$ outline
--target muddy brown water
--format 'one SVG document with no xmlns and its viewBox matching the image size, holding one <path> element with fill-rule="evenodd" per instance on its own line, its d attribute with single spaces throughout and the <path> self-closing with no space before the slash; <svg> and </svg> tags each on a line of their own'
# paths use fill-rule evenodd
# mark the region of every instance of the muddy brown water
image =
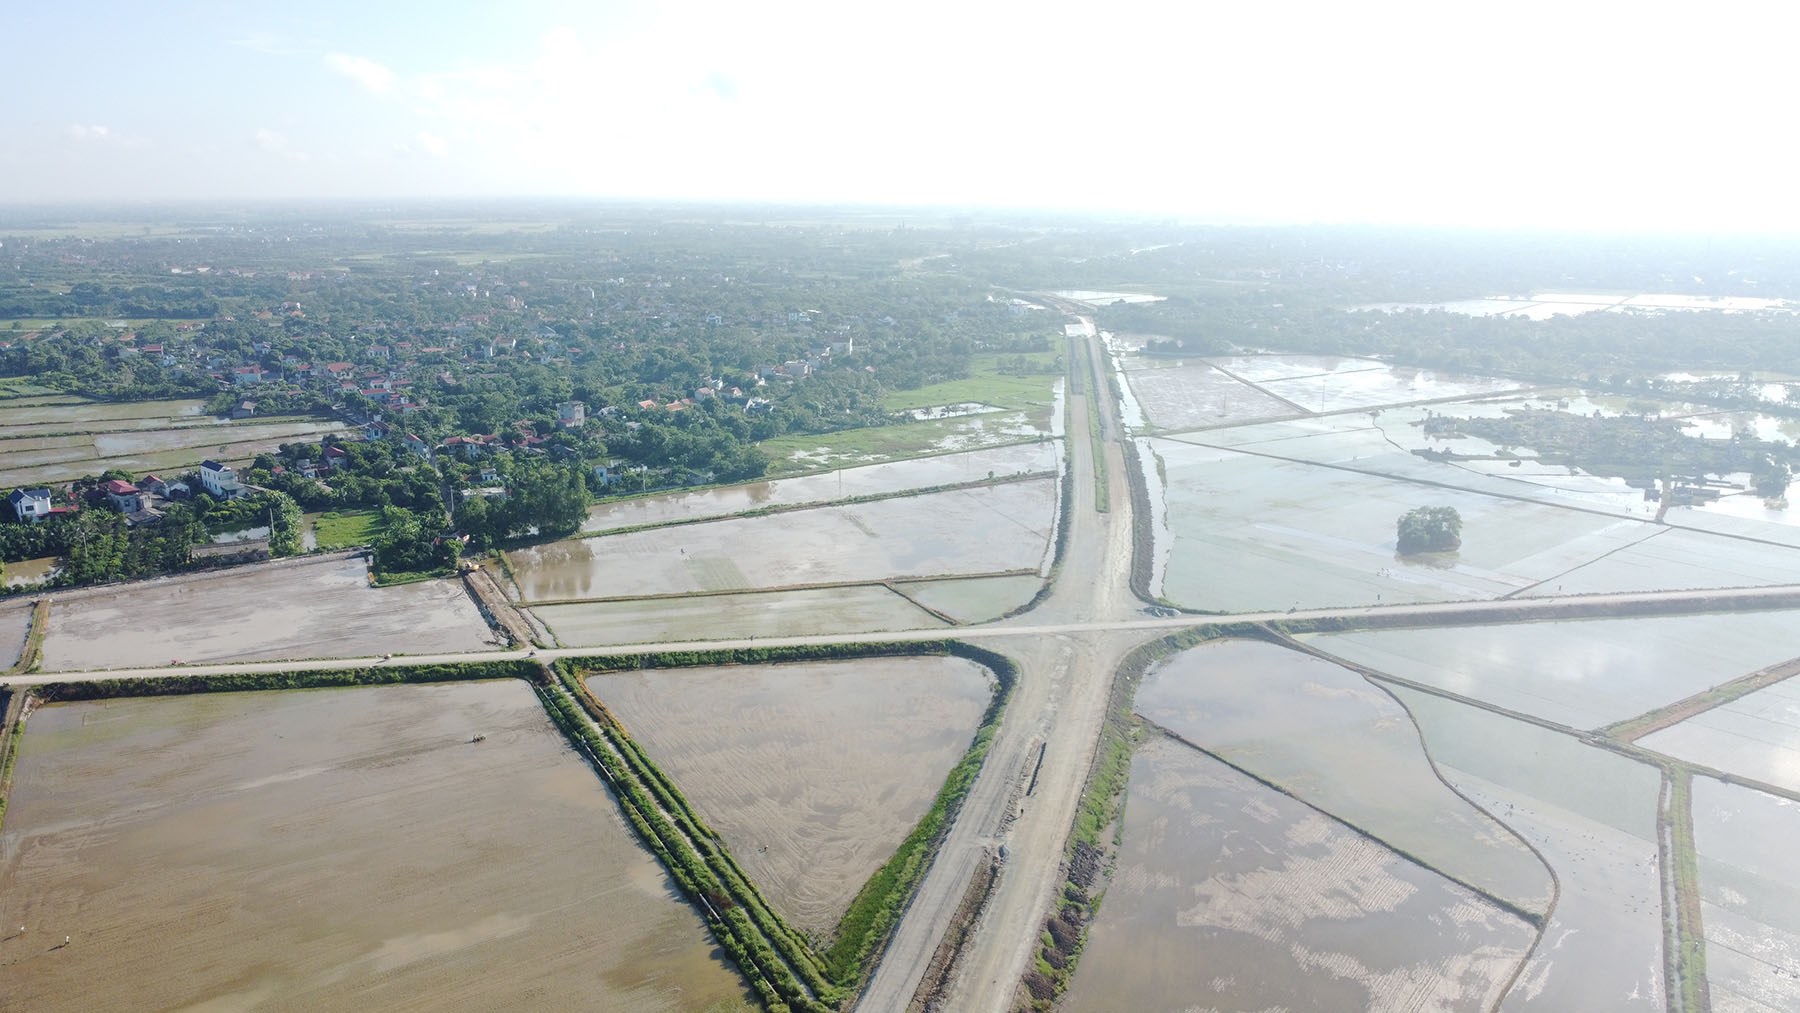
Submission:
<svg viewBox="0 0 1800 1013">
<path fill-rule="evenodd" d="M 744 998 L 743 985 L 655 860 L 637 843 L 597 775 L 569 750 L 523 682 L 502 682 L 190 696 L 48 706 L 33 715 L 23 739 L 0 855 L 0 1010 L 181 1009 L 555 1009 L 699 1010 Z"/>
<path fill-rule="evenodd" d="M 1531 926 L 1443 878 L 1190 748 L 1158 735 L 1142 744 L 1132 762 L 1119 861 L 1062 1008 L 1073 1011 L 1214 1011 L 1485 1010 L 1494 1002 L 1533 939 Z"/>
<path fill-rule="evenodd" d="M 985 669 L 958 658 L 926 657 L 634 672 L 590 676 L 588 685 L 679 787 L 703 819 L 724 835 L 734 855 L 777 910 L 798 926 L 827 937 L 858 890 L 926 812 L 952 766 L 966 750 L 991 697 L 993 681 Z"/>
</svg>

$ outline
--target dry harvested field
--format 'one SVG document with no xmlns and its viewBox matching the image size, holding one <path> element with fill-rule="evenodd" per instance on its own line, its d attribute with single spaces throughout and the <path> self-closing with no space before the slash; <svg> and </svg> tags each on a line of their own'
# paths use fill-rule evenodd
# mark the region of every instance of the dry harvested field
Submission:
<svg viewBox="0 0 1800 1013">
<path fill-rule="evenodd" d="M 1162 593 L 1180 604 L 1204 610 L 1234 611 L 1496 598 L 1544 584 L 1550 591 L 1569 571 L 1663 531 L 1648 523 L 1321 467 L 1166 441 L 1156 441 L 1166 474 L 1165 501 L 1171 543 Z M 1395 521 L 1410 508 L 1429 505 L 1455 506 L 1463 518 L 1463 548 L 1452 557 L 1396 557 Z"/>
<path fill-rule="evenodd" d="M 899 493 L 910 489 L 979 481 L 992 475 L 999 477 L 1057 470 L 1059 445 L 1049 441 L 877 464 L 812 475 L 696 491 L 669 493 L 605 502 L 590 509 L 583 531 L 597 532 L 683 520 L 721 517 L 767 507 L 831 502 L 853 497 Z"/>
<path fill-rule="evenodd" d="M 557 542 L 508 553 L 508 568 L 520 597 L 526 602 L 777 588 L 801 584 L 866 582 L 890 578 L 986 574 L 1046 566 L 1057 500 L 1056 481 L 1044 479 L 851 505 L 813 508 L 764 517 L 734 518 L 692 525 Z"/>
<path fill-rule="evenodd" d="M 1693 717 L 1639 740 L 1640 745 L 1674 757 L 1800 792 L 1800 685 L 1790 678 Z"/>
<path fill-rule="evenodd" d="M 943 613 L 962 623 L 977 623 L 994 619 L 1029 602 L 1045 584 L 1043 578 L 1032 575 L 970 578 L 898 583 L 896 587 L 914 601 Z"/>
<path fill-rule="evenodd" d="M 1800 839 L 1800 804 L 1742 787 L 1696 777 L 1693 784 L 1695 839 L 1699 864 L 1708 979 L 1714 1010 L 1724 1013 L 1779 1013 L 1800 1008 L 1800 878 L 1794 863 L 1794 842 Z"/>
<path fill-rule="evenodd" d="M 1596 728 L 1642 714 L 1768 666 L 1800 656 L 1800 614 L 1792 612 L 1747 612 L 1722 614 L 1534 623 L 1528 626 L 1437 627 L 1408 630 L 1365 631 L 1307 637 L 1310 644 L 1337 657 L 1382 672 L 1577 728 Z"/>
<path fill-rule="evenodd" d="M 35 713 L 22 740 L 12 803 L 0 845 L 0 924 L 28 929 L 0 940 L 0 1009 L 25 1011 L 120 1009 L 416 1009 L 589 1008 L 695 1010 L 744 996 L 738 975 L 720 961 L 701 921 L 626 826 L 600 778 L 566 746 L 526 684 L 505 682 L 214 695 L 54 705 Z"/>
<path fill-rule="evenodd" d="M 1555 1010 L 1661 1008 L 1663 910 L 1655 824 L 1662 778 L 1658 770 L 1559 733 L 1428 694 L 1397 688 L 1396 693 L 1423 729 L 1425 742 L 1446 777 L 1538 847 L 1558 874 L 1562 892 L 1541 946 L 1505 1007 Z"/>
<path fill-rule="evenodd" d="M 1289 416 L 1300 413 L 1296 408 L 1263 391 L 1234 379 L 1213 367 L 1202 363 L 1128 369 L 1124 375 L 1148 422 L 1161 429 L 1179 430 Z"/>
<path fill-rule="evenodd" d="M 1236 766 L 1270 782 L 1461 883 L 1532 912 L 1547 911 L 1553 891 L 1548 869 L 1506 829 L 1453 793 L 1434 774 L 1411 718 L 1397 702 L 1354 672 L 1311 656 L 1260 641 L 1218 641 L 1187 650 L 1165 661 L 1147 674 L 1136 696 L 1135 711 Z"/>
<path fill-rule="evenodd" d="M 386 588 L 369 588 L 363 560 L 340 556 L 173 577 L 56 595 L 44 647 L 43 668 L 48 672 L 163 665 L 176 658 L 184 662 L 354 657 L 391 653 L 474 651 L 492 647 L 491 632 L 458 580 L 444 579 Z"/>
<path fill-rule="evenodd" d="M 841 633 L 845 634 L 942 627 L 946 624 L 882 585 L 867 585 L 820 589 L 711 595 L 604 602 L 586 602 L 534 607 L 529 611 L 548 627 L 561 645 L 580 646 Z"/>
<path fill-rule="evenodd" d="M 1187 747 L 1157 734 L 1141 745 L 1133 759 L 1118 864 L 1063 1008 L 1075 1011 L 1301 1010 L 1487 1010 L 1532 942 L 1531 925 L 1320 814 Z"/>
<path fill-rule="evenodd" d="M 737 859 L 776 908 L 797 925 L 827 938 L 856 892 L 926 812 L 949 771 L 967 749 L 994 690 L 992 675 L 974 663 L 947 656 L 649 671 L 590 676 L 587 684 L 685 794 L 702 818 L 725 836 Z"/>
</svg>

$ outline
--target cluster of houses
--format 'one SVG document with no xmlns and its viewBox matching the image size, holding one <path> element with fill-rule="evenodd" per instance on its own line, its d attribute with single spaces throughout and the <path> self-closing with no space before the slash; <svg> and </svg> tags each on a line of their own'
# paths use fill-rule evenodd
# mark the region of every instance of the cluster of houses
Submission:
<svg viewBox="0 0 1800 1013">
<path fill-rule="evenodd" d="M 189 499 L 193 494 L 191 485 L 183 480 L 166 481 L 154 474 L 135 482 L 122 479 L 106 480 L 88 493 L 88 505 L 110 508 L 124 516 L 129 526 L 153 524 L 162 519 L 167 502 Z M 7 498 L 14 520 L 21 523 L 35 523 L 51 517 L 75 512 L 81 508 L 73 502 L 58 506 L 49 487 L 14 489 Z M 231 466 L 207 459 L 196 472 L 205 491 L 216 499 L 227 500 L 243 496 L 247 490 Z M 71 487 L 65 490 L 65 499 L 73 499 Z"/>
</svg>

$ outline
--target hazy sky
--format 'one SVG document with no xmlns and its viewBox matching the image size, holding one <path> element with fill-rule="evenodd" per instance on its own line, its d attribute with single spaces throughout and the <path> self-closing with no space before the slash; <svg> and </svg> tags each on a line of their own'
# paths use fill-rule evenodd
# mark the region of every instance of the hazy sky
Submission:
<svg viewBox="0 0 1800 1013">
<path fill-rule="evenodd" d="M 989 205 L 1142 211 L 1211 219 L 1800 231 L 1794 164 L 1794 4 L 1243 2 L 818 2 L 335 2 L 293 3 L 14 1 L 0 11 L 8 98 L 0 107 L 0 201 L 534 195 Z"/>
</svg>

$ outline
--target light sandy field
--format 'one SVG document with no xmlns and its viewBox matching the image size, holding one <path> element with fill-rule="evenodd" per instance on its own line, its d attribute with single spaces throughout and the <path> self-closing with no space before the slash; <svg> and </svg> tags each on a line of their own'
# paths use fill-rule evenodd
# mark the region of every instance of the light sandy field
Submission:
<svg viewBox="0 0 1800 1013">
<path fill-rule="evenodd" d="M 1698 715 L 1639 740 L 1639 744 L 1664 754 L 1800 792 L 1800 685 L 1791 679 L 1748 694 L 1730 703 Z"/>
<path fill-rule="evenodd" d="M 1355 632 L 1307 637 L 1309 644 L 1355 664 L 1577 728 L 1596 728 L 1633 717 L 1768 666 L 1800 656 L 1800 612 L 1749 612 L 1741 613 Z"/>
<path fill-rule="evenodd" d="M 1298 409 L 1254 387 L 1234 379 L 1213 367 L 1203 363 L 1128 370 L 1124 375 L 1137 401 L 1150 423 L 1160 428 L 1178 430 L 1288 416 L 1298 413 Z"/>
<path fill-rule="evenodd" d="M 1781 1013 L 1800 1008 L 1800 877 L 1794 862 L 1794 842 L 1800 841 L 1800 804 L 1749 789 L 1696 776 L 1693 783 L 1695 839 L 1699 862 L 1708 982 L 1715 1012 L 1728 1013 Z"/>
<path fill-rule="evenodd" d="M 1396 688 L 1396 693 L 1423 729 L 1426 746 L 1446 776 L 1542 850 L 1558 875 L 1563 892 L 1546 930 L 1545 941 L 1507 1002 L 1506 1009 L 1579 1010 L 1661 1008 L 1662 913 L 1655 826 L 1662 777 L 1656 769 L 1558 733 L 1427 694 Z"/>
<path fill-rule="evenodd" d="M 0 1009 L 26 1011 L 126 1009 L 490 1010 L 530 1007 L 695 1010 L 743 996 L 743 985 L 654 859 L 638 845 L 598 776 L 568 748 L 523 682 L 210 695 L 50 706 L 33 715 L 22 744 L 0 855 Z"/>
<path fill-rule="evenodd" d="M 840 633 L 849 634 L 908 629 L 938 628 L 948 625 L 881 585 L 851 587 L 604 602 L 582 602 L 531 608 L 531 612 L 547 625 L 561 645 L 578 646 Z"/>
<path fill-rule="evenodd" d="M 896 587 L 913 600 L 944 613 L 963 623 L 977 623 L 994 619 L 1029 602 L 1045 584 L 1043 578 L 1034 575 L 958 579 L 897 583 Z"/>
<path fill-rule="evenodd" d="M 1046 564 L 1056 505 L 1056 481 L 1045 479 L 850 505 L 814 508 L 764 517 L 742 518 L 553 543 L 508 553 L 507 562 L 520 595 L 526 602 L 781 587 L 812 583 L 843 583 L 1036 569 Z"/>
<path fill-rule="evenodd" d="M 1303 1010 L 1487 1010 L 1533 939 L 1529 924 L 1337 823 L 1199 753 L 1158 735 L 1140 745 L 1132 762 L 1119 861 L 1062 1008 L 1074 1011 Z"/>
<path fill-rule="evenodd" d="M 597 532 L 682 520 L 719 517 L 767 507 L 830 502 L 854 497 L 899 493 L 911 489 L 979 481 L 991 476 L 1001 477 L 1036 472 L 1055 472 L 1061 447 L 1054 442 L 1020 444 L 978 451 L 847 468 L 822 474 L 771 480 L 721 488 L 662 494 L 600 503 L 590 509 L 583 532 Z"/>
<path fill-rule="evenodd" d="M 992 696 L 993 680 L 984 668 L 958 658 L 926 657 L 694 669 L 672 669 L 590 676 L 588 685 L 683 792 L 702 819 L 724 835 L 735 857 L 774 906 L 796 925 L 828 938 L 854 895 L 926 812 L 950 770 L 966 750 Z"/>
<path fill-rule="evenodd" d="M 184 662 L 352 657 L 394 653 L 473 651 L 494 647 L 491 632 L 458 580 L 444 579 L 384 588 L 369 588 L 363 561 L 342 556 L 159 579 L 92 591 L 66 592 L 56 595 L 45 641 L 43 667 L 47 672 L 163 665 L 176 658 Z"/>
<path fill-rule="evenodd" d="M 1388 695 L 1348 669 L 1261 641 L 1218 641 L 1187 650 L 1161 664 L 1146 676 L 1133 705 L 1139 714 L 1293 794 L 1455 880 L 1532 912 L 1548 910 L 1552 888 L 1549 871 L 1509 832 L 1450 791 L 1433 773 L 1418 734 L 1406 711 Z"/>
<path fill-rule="evenodd" d="M 32 612 L 32 607 L 29 599 L 15 599 L 9 602 L 0 603 L 0 672 L 8 669 L 17 662 L 22 651 Z"/>
<path fill-rule="evenodd" d="M 1493 598 L 1526 590 L 1543 581 L 1554 587 L 1568 571 L 1658 532 L 1651 524 L 1313 466 L 1159 440 L 1157 449 L 1164 462 L 1168 524 L 1172 538 L 1163 593 L 1174 601 L 1197 609 L 1228 611 Z M 1419 506 L 1452 506 L 1463 516 L 1463 547 L 1454 557 L 1397 557 L 1395 543 L 1397 519 L 1407 511 Z"/>
<path fill-rule="evenodd" d="M 1758 586 L 1794 583 L 1800 579 L 1800 549 L 1759 543 L 1695 531 L 1666 529 L 1653 537 L 1560 575 L 1525 594 L 1571 593 Z"/>
</svg>

